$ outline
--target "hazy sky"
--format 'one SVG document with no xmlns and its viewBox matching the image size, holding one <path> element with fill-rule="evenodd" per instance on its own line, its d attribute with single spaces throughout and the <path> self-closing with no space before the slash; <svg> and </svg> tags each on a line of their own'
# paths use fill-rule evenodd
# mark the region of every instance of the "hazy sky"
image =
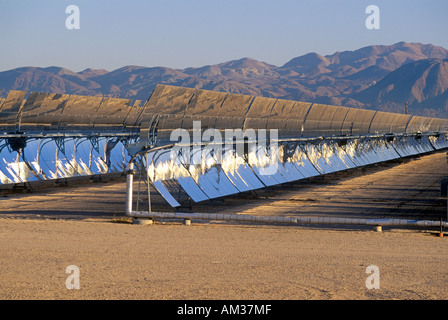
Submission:
<svg viewBox="0 0 448 320">
<path fill-rule="evenodd" d="M 375 44 L 391 44 L 402 41 L 428 43 L 448 48 L 448 0 L 307 0 L 108 0 L 0 0 L 0 71 L 25 66 L 47 67 L 55 65 L 78 71 L 91 67 L 112 70 L 128 65 L 153 66 L 164 66 L 174 68 L 198 67 L 248 57 L 279 66 L 300 55 L 311 52 L 317 52 L 323 55 L 331 54 L 337 51 L 352 50 Z M 66 7 L 70 5 L 77 5 L 80 11 L 80 29 L 66 29 Z M 380 10 L 380 30 L 366 29 L 365 22 L 369 15 L 365 12 L 368 5 L 376 5 Z"/>
</svg>

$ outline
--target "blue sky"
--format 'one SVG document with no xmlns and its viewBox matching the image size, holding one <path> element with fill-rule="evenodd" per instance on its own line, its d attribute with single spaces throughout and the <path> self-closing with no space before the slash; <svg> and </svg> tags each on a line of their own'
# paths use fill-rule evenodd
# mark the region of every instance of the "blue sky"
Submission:
<svg viewBox="0 0 448 320">
<path fill-rule="evenodd" d="M 289 0 L 97 0 L 0 0 L 0 28 L 1 32 L 0 71 L 25 66 L 62 66 L 77 72 L 90 67 L 112 70 L 128 65 L 153 66 L 164 66 L 174 68 L 198 67 L 248 57 L 279 66 L 284 64 L 294 57 L 311 52 L 327 55 L 338 51 L 353 50 L 373 44 L 391 44 L 402 41 L 428 43 L 448 48 L 448 18 L 448 0 L 315 0 L 311 1 Z M 373 4 L 380 8 L 380 30 L 369 30 L 365 27 L 366 7 Z M 65 23 L 68 16 L 65 12 L 68 5 L 77 5 L 80 10 L 80 30 L 67 30 Z"/>
</svg>

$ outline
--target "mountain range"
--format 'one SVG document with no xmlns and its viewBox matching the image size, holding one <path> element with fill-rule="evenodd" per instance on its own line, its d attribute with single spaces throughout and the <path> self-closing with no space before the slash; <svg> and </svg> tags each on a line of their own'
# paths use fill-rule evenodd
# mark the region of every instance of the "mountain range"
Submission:
<svg viewBox="0 0 448 320">
<path fill-rule="evenodd" d="M 325 56 L 312 52 L 292 59 L 282 66 L 277 66 L 247 58 L 197 68 L 175 69 L 164 67 L 125 66 L 116 70 L 88 69 L 77 73 L 62 67 L 23 67 L 0 72 L 0 88 L 5 92 L 12 90 L 19 90 L 130 98 L 146 101 L 157 84 L 166 84 L 211 90 L 278 98 L 343 106 L 404 113 L 406 103 L 410 114 L 448 118 L 448 50 L 441 47 L 429 44 L 399 42 L 393 45 L 374 45 L 351 51 L 344 51 Z"/>
</svg>

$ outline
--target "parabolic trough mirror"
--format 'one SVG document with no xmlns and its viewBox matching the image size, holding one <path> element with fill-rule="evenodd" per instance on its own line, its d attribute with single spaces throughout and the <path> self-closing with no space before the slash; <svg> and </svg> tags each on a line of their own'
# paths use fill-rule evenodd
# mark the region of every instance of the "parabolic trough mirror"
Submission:
<svg viewBox="0 0 448 320">
<path fill-rule="evenodd" d="M 316 176 L 448 148 L 445 119 L 432 118 L 270 98 L 163 85 L 158 85 L 146 102 L 134 101 L 127 99 L 16 91 L 11 91 L 0 104 L 0 184 L 9 185 L 32 181 L 41 181 L 126 171 L 127 164 L 135 161 L 148 181 L 172 207 L 179 207 L 184 200 L 200 202 Z"/>
</svg>

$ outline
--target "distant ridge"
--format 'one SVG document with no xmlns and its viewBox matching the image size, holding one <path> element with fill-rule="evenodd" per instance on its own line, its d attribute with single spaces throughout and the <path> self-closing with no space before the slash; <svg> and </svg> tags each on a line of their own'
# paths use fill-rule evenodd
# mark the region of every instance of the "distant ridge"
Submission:
<svg viewBox="0 0 448 320">
<path fill-rule="evenodd" d="M 249 58 L 245 58 L 197 68 L 174 69 L 163 67 L 127 66 L 111 71 L 89 68 L 77 73 L 63 67 L 53 66 L 44 68 L 32 67 L 23 67 L 0 72 L 0 88 L 5 92 L 12 90 L 21 90 L 120 97 L 146 100 L 157 84 L 167 84 L 212 90 L 346 106 L 351 107 L 377 109 L 396 112 L 404 112 L 403 106 L 406 101 L 411 112 L 418 115 L 448 117 L 447 69 L 448 49 L 429 44 L 399 42 L 393 45 L 376 45 L 364 47 L 353 51 L 343 51 L 324 56 L 313 52 L 292 59 L 281 66 L 276 66 Z"/>
<path fill-rule="evenodd" d="M 375 104 L 384 108 L 390 105 L 408 103 L 411 112 L 423 109 L 431 109 L 435 112 L 444 113 L 448 112 L 448 59 L 425 59 L 409 63 L 388 74 L 375 85 L 354 95 L 353 98 L 364 103 Z"/>
</svg>

